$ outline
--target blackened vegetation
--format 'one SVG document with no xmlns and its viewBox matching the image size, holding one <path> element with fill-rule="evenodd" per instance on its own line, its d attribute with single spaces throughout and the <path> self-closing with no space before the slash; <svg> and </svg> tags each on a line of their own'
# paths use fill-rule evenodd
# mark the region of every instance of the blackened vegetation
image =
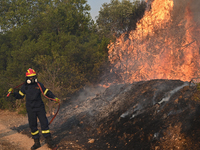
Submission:
<svg viewBox="0 0 200 150">
<path fill-rule="evenodd" d="M 109 87 L 108 89 L 92 98 L 89 98 L 84 101 L 79 102 L 75 100 L 64 103 L 59 115 L 55 121 L 51 126 L 53 133 L 54 140 L 60 145 L 60 149 L 72 149 L 101 150 L 109 149 L 128 150 L 160 150 L 179 149 L 183 150 L 196 149 L 200 148 L 199 140 L 200 141 L 199 133 L 200 135 L 200 100 L 199 102 L 200 92 L 195 85 L 190 85 L 185 82 L 177 80 L 151 80 L 134 83 L 131 85 L 117 85 Z M 186 83 L 186 85 L 174 92 L 172 91 Z M 88 143 L 88 139 L 94 139 L 94 143 Z M 165 98 L 169 97 L 166 101 L 160 102 Z"/>
</svg>

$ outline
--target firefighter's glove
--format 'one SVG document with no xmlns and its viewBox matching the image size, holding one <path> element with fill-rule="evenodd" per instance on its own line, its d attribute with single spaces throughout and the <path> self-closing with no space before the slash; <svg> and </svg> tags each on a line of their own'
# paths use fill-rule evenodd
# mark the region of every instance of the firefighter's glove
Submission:
<svg viewBox="0 0 200 150">
<path fill-rule="evenodd" d="M 11 88 L 8 90 L 7 99 L 11 93 L 12 97 L 14 95 L 13 90 L 15 89 Z"/>
<path fill-rule="evenodd" d="M 56 96 L 55 101 L 56 103 L 60 103 L 60 98 L 59 100 Z"/>
<path fill-rule="evenodd" d="M 8 90 L 8 94 L 9 93 L 13 94 L 13 88 L 11 88 Z"/>
</svg>

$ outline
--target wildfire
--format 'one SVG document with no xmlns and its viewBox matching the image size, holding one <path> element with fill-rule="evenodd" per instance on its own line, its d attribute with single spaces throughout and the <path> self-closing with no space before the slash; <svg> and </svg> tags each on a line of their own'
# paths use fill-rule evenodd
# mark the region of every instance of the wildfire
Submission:
<svg viewBox="0 0 200 150">
<path fill-rule="evenodd" d="M 144 16 L 137 24 L 136 30 L 132 31 L 128 34 L 123 34 L 117 39 L 115 43 L 111 43 L 108 45 L 109 51 L 109 60 L 113 66 L 112 71 L 119 75 L 125 81 L 131 83 L 135 81 L 147 80 L 154 79 L 177 79 L 185 81 L 189 81 L 193 78 L 199 76 L 199 62 L 200 58 L 199 53 L 199 45 L 197 39 L 196 31 L 200 31 L 198 27 L 195 23 L 193 19 L 193 14 L 190 10 L 189 5 L 185 8 L 185 13 L 181 19 L 181 13 L 178 20 L 174 20 L 175 13 L 173 0 L 154 0 L 151 5 L 151 9 L 146 11 Z"/>
</svg>

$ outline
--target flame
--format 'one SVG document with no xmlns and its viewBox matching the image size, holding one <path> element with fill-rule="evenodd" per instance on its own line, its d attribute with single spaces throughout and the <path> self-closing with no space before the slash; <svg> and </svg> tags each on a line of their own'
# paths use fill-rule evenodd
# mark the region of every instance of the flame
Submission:
<svg viewBox="0 0 200 150">
<path fill-rule="evenodd" d="M 200 31 L 198 27 L 195 23 L 193 19 L 193 14 L 189 7 L 186 8 L 184 18 L 180 21 L 173 20 L 172 14 L 174 6 L 173 0 L 154 0 L 151 5 L 152 6 L 151 10 L 145 12 L 144 16 L 137 24 L 136 30 L 130 32 L 129 34 L 125 33 L 118 38 L 115 43 L 110 43 L 108 46 L 109 60 L 113 67 L 111 71 L 117 74 L 126 82 L 131 83 L 137 81 L 155 79 L 177 79 L 185 81 L 190 81 L 193 77 L 198 77 L 200 73 L 199 70 L 199 44 L 196 37 L 198 36 L 197 31 Z"/>
</svg>

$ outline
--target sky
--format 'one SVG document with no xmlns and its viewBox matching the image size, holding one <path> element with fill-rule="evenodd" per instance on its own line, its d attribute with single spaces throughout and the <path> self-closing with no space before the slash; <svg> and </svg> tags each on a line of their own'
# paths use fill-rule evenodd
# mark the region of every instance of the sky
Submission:
<svg viewBox="0 0 200 150">
<path fill-rule="evenodd" d="M 111 3 L 111 0 L 87 0 L 87 4 L 89 4 L 91 8 L 91 9 L 90 13 L 93 20 L 96 21 L 95 17 L 99 15 L 100 8 L 101 8 L 103 3 L 109 3 L 107 4 Z M 130 0 L 132 2 L 135 0 Z M 122 0 L 118 0 L 120 1 Z"/>
<path fill-rule="evenodd" d="M 89 4 L 91 8 L 91 9 L 90 13 L 93 20 L 96 21 L 95 17 L 99 15 L 100 7 L 102 7 L 102 4 L 105 3 L 109 3 L 112 1 L 110 0 L 87 0 L 87 4 Z"/>
</svg>

